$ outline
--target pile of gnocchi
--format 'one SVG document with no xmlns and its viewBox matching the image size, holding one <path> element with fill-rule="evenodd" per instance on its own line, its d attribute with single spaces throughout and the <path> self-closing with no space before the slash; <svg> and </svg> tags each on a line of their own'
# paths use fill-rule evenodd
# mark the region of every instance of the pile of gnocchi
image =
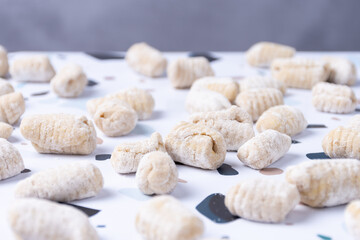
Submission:
<svg viewBox="0 0 360 240">
<path fill-rule="evenodd" d="M 189 114 L 188 121 L 179 121 L 164 138 L 159 132 L 155 132 L 147 139 L 135 142 L 122 142 L 113 149 L 110 160 L 113 170 L 119 174 L 134 174 L 137 187 L 144 195 L 156 195 L 142 206 L 136 215 L 135 228 L 146 240 L 184 240 L 201 239 L 205 230 L 203 221 L 191 210 L 170 194 L 177 186 L 180 177 L 175 163 L 206 170 L 216 170 L 223 164 L 228 152 L 235 151 L 239 160 L 243 165 L 255 170 L 263 169 L 278 161 L 290 150 L 292 137 L 306 130 L 308 123 L 300 109 L 283 104 L 287 88 L 298 88 L 312 91 L 312 105 L 318 111 L 328 113 L 347 114 L 355 111 L 358 101 L 351 86 L 355 84 L 357 75 L 355 65 L 347 59 L 336 57 L 326 57 L 317 60 L 297 57 L 295 48 L 275 43 L 261 42 L 252 46 L 246 53 L 246 61 L 251 67 L 270 68 L 271 76 L 249 76 L 239 80 L 228 77 L 217 77 L 208 60 L 203 57 L 180 58 L 169 63 L 160 51 L 144 43 L 136 43 L 128 49 L 125 59 L 131 69 L 140 74 L 152 78 L 161 77 L 166 73 L 172 87 L 176 89 L 190 89 L 183 104 Z M 332 130 L 323 138 L 322 147 L 329 160 L 313 160 L 286 168 L 284 180 L 245 179 L 235 184 L 226 193 L 224 204 L 231 214 L 252 221 L 270 223 L 283 222 L 288 214 L 300 203 L 316 208 L 329 207 L 348 204 L 345 211 L 345 221 L 348 229 L 355 239 L 360 239 L 360 115 L 355 115 L 348 124 Z M 13 125 L 19 122 L 21 135 L 29 141 L 37 153 L 84 155 L 92 154 L 97 146 L 97 129 L 109 137 L 120 137 L 131 133 L 139 122 L 151 118 L 155 105 L 154 97 L 148 91 L 138 88 L 130 88 L 89 100 L 85 106 L 90 117 L 62 113 L 29 115 L 22 117 L 25 111 L 25 102 L 22 93 L 14 91 L 11 81 L 0 79 L 0 180 L 19 175 L 26 167 L 20 152 L 7 139 L 12 135 Z M 36 173 L 18 182 L 14 190 L 16 201 L 8 208 L 8 221 L 13 232 L 20 239 L 99 239 L 98 235 L 85 214 L 71 206 L 58 203 L 72 201 L 97 196 L 104 186 L 104 176 L 98 167 L 87 160 L 65 164 Z M 56 72 L 47 55 L 36 55 L 16 58 L 9 64 L 6 49 L 0 45 L 0 77 L 10 76 L 15 81 L 24 81 L 49 83 L 54 94 L 61 98 L 75 98 L 81 96 L 88 82 L 86 74 L 78 64 L 69 64 Z"/>
</svg>

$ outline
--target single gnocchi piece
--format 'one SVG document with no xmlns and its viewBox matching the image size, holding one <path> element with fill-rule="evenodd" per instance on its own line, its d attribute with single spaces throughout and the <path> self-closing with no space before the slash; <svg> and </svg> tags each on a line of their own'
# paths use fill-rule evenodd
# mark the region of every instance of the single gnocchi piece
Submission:
<svg viewBox="0 0 360 240">
<path fill-rule="evenodd" d="M 18 150 L 10 143 L 7 140 L 0 138 L 0 180 L 6 179 L 14 176 L 20 173 L 25 168 L 24 165 L 23 160 Z"/>
<path fill-rule="evenodd" d="M 221 166 L 225 159 L 226 151 L 226 144 L 223 136 L 217 131 L 204 125 L 200 125 L 186 122 L 180 122 L 170 132 L 165 139 L 165 146 L 167 151 L 174 161 L 187 165 L 204 169 L 214 170 Z"/>
<path fill-rule="evenodd" d="M 8 139 L 11 135 L 13 131 L 13 127 L 10 125 L 6 123 L 2 122 L 0 122 L 0 138 Z"/>
<path fill-rule="evenodd" d="M 13 124 L 17 122 L 25 111 L 25 102 L 22 94 L 18 92 L 13 92 L 15 93 L 11 93 L 0 96 L 0 121 L 6 123 Z"/>
<path fill-rule="evenodd" d="M 246 53 L 246 60 L 249 65 L 256 67 L 265 67 L 269 66 L 274 59 L 281 58 L 289 58 L 293 57 L 296 51 L 295 49 L 289 46 L 284 45 L 270 42 L 259 42 L 250 47 L 250 48 Z"/>
<path fill-rule="evenodd" d="M 249 90 L 254 89 L 273 88 L 280 90 L 284 95 L 287 89 L 286 86 L 283 82 L 277 80 L 270 77 L 260 76 L 250 76 L 240 81 L 239 88 L 240 86 L 240 92 L 248 91 Z"/>
<path fill-rule="evenodd" d="M 345 58 L 337 57 L 325 57 L 323 61 L 327 62 L 330 73 L 328 81 L 332 83 L 346 85 L 351 86 L 355 84 L 357 76 L 356 68 L 354 64 L 352 62 Z"/>
<path fill-rule="evenodd" d="M 252 89 L 248 91 L 242 92 L 238 95 L 235 102 L 237 106 L 238 106 L 247 112 L 251 115 L 253 121 L 257 121 L 261 114 L 271 107 L 279 105 L 283 105 L 283 97 L 282 93 L 278 90 L 273 88 L 266 88 L 262 89 Z"/>
<path fill-rule="evenodd" d="M 221 94 L 227 98 L 230 102 L 233 102 L 239 92 L 239 87 L 238 83 L 231 78 L 209 77 L 205 77 L 199 79 L 194 82 L 191 88 L 191 90 L 201 90 L 206 89 L 208 90 L 217 92 Z"/>
<path fill-rule="evenodd" d="M 284 105 L 279 106 L 271 107 L 262 114 L 258 120 L 256 124 L 256 128 L 258 132 L 262 132 L 269 129 L 272 129 L 285 134 L 292 136 L 297 134 L 301 132 L 306 128 L 308 124 L 302 112 L 298 109 L 290 106 Z"/>
<path fill-rule="evenodd" d="M 103 177 L 99 168 L 89 162 L 85 161 L 86 162 L 77 162 L 61 165 L 55 168 L 48 169 L 34 174 L 31 176 L 21 181 L 16 185 L 15 192 L 15 196 L 19 198 L 39 198 L 62 202 L 68 202 L 95 196 L 98 194 L 103 187 Z"/>
<path fill-rule="evenodd" d="M 166 69 L 167 63 L 166 58 L 162 55 L 160 51 L 154 48 L 143 42 L 141 43 L 137 43 L 131 46 L 128 50 L 126 54 L 126 60 L 128 64 L 132 69 L 141 74 L 150 77 L 159 77 L 163 75 Z"/>
<path fill-rule="evenodd" d="M 217 92 L 208 90 L 190 90 L 186 98 L 185 107 L 187 111 L 191 114 L 191 113 L 202 112 L 217 111 L 227 109 L 231 107 L 231 104 L 227 98 L 221 94 Z"/>
<path fill-rule="evenodd" d="M 0 77 L 5 77 L 8 72 L 9 68 L 8 58 L 7 55 L 7 51 L 4 47 L 0 45 Z"/>
<path fill-rule="evenodd" d="M 355 240 L 356 240 L 360 239 L 360 200 L 355 200 L 350 203 L 347 206 L 345 210 L 345 222 L 347 229 Z"/>
<path fill-rule="evenodd" d="M 286 179 L 288 182 L 296 185 L 301 196 L 301 202 L 312 207 L 326 207 L 335 206 L 347 203 L 350 201 L 360 198 L 360 181 L 358 176 L 360 169 L 360 161 L 353 159 L 340 159 L 324 160 L 313 160 L 301 163 L 295 166 L 292 166 L 286 169 Z"/>
<path fill-rule="evenodd" d="M 326 83 L 318 83 L 313 87 L 312 92 L 312 104 L 318 111 L 325 112 L 342 114 L 345 113 L 350 113 L 354 111 L 357 105 L 357 100 L 354 91 L 350 87 L 346 86 L 340 86 L 336 84 Z"/>
<path fill-rule="evenodd" d="M 14 92 L 14 88 L 13 87 L 9 82 L 4 79 L 0 78 L 0 96 L 10 93 Z"/>
<path fill-rule="evenodd" d="M 347 125 L 347 127 L 352 128 L 360 128 L 360 114 L 356 114 L 358 115 L 354 115 L 349 121 Z"/>
<path fill-rule="evenodd" d="M 131 106 L 125 102 L 116 98 L 110 99 L 99 105 L 93 117 L 96 125 L 105 135 L 112 137 L 125 135 L 131 132 L 135 127 L 138 119 L 137 114 Z"/>
<path fill-rule="evenodd" d="M 360 132 L 350 127 L 343 127 L 341 126 L 336 128 L 331 131 L 323 138 L 322 143 L 322 147 L 326 155 L 332 158 L 351 158 L 360 159 Z"/>
<path fill-rule="evenodd" d="M 200 218 L 195 215 L 178 201 L 174 197 L 168 196 L 157 196 L 146 202 L 139 210 L 136 216 L 135 225 L 137 231 L 147 240 L 194 240 L 203 234 L 204 229 L 204 225 Z"/>
<path fill-rule="evenodd" d="M 208 112 L 204 113 L 195 113 L 190 116 L 190 122 L 196 124 L 205 125 L 216 130 L 221 133 L 224 138 L 226 145 L 228 151 L 238 150 L 238 148 L 251 138 L 255 136 L 253 128 L 253 123 L 251 117 L 247 112 L 236 106 L 232 106 L 231 108 L 225 110 Z"/>
<path fill-rule="evenodd" d="M 157 194 L 165 194 L 169 193 L 176 187 L 178 180 L 178 172 L 176 166 L 174 162 L 171 158 L 166 152 L 158 151 L 154 151 L 144 155 L 140 161 L 136 174 L 136 183 L 138 187 L 143 193 L 148 195 Z"/>
<path fill-rule="evenodd" d="M 89 221 L 87 216 L 82 212 L 74 207 L 49 201 L 48 200 L 27 198 L 29 199 L 18 199 L 11 205 L 8 211 L 8 221 L 12 230 L 18 239 L 30 240 L 35 239 L 41 240 L 46 239 L 56 239 L 79 240 L 97 240 L 99 239 L 96 231 Z"/>
<path fill-rule="evenodd" d="M 278 59 L 274 60 L 271 66 L 271 73 L 273 78 L 278 80 L 284 83 L 287 87 L 294 88 L 311 89 L 315 85 L 320 82 L 325 82 L 328 78 L 329 74 L 329 70 L 327 66 L 326 62 L 322 61 L 302 58 L 295 58 L 293 59 Z"/>
<path fill-rule="evenodd" d="M 51 87 L 54 92 L 60 97 L 69 98 L 73 98 L 77 97 L 82 93 L 86 86 L 88 82 L 87 77 L 80 66 L 76 64 L 69 64 L 64 67 L 52 78 L 51 83 Z"/>
<path fill-rule="evenodd" d="M 250 179 L 244 180 L 232 187 L 230 189 L 227 193 L 225 199 L 225 205 L 232 214 L 250 220 L 261 222 L 277 223 L 283 221 L 288 213 L 300 202 L 300 195 L 295 185 L 282 181 L 271 179 L 255 178 L 257 179 Z"/>
<path fill-rule="evenodd" d="M 111 156 L 111 162 L 112 166 L 117 173 L 125 174 L 126 173 L 132 173 L 137 171 L 138 167 L 140 161 L 144 155 L 150 152 L 156 151 L 160 151 L 165 152 L 165 147 L 161 135 L 157 132 L 152 134 L 150 138 L 141 141 L 135 142 L 122 143 L 115 147 Z"/>
<path fill-rule="evenodd" d="M 10 73 L 13 79 L 20 81 L 46 82 L 50 82 L 50 80 L 54 77 L 55 73 L 54 69 L 50 62 L 49 58 L 45 55 L 33 55 L 31 56 L 26 56 L 18 58 L 14 60 L 10 67 Z"/>
<path fill-rule="evenodd" d="M 78 116 L 70 114 L 38 114 L 25 117 L 22 121 L 20 127 L 21 134 L 27 139 L 30 140 L 34 148 L 40 153 L 72 154 L 77 154 L 86 155 L 92 153 L 96 147 L 96 132 L 93 123 L 84 116 Z"/>
<path fill-rule="evenodd" d="M 206 58 L 202 57 L 193 57 L 189 58 L 180 58 L 175 61 L 170 63 L 167 70 L 167 74 L 173 87 L 176 88 L 187 88 L 191 87 L 194 81 L 200 78 L 210 76 L 214 76 L 214 73 L 209 62 Z"/>
<path fill-rule="evenodd" d="M 270 165 L 280 159 L 289 149 L 291 145 L 291 138 L 287 135 L 281 133 L 274 130 L 268 129 L 248 141 L 238 149 L 237 156 L 242 163 L 254 169 L 262 169 Z"/>
</svg>

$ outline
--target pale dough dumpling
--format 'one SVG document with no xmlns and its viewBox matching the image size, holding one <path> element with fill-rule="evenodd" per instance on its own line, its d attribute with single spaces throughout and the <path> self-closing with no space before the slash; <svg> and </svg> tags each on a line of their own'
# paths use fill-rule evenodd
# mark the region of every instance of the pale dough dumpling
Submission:
<svg viewBox="0 0 360 240">
<path fill-rule="evenodd" d="M 8 139 L 11 135 L 13 131 L 14 128 L 10 125 L 6 123 L 2 122 L 0 122 L 0 138 Z"/>
<path fill-rule="evenodd" d="M 13 87 L 9 82 L 4 79 L 0 78 L 0 96 L 10 93 L 14 92 L 14 88 Z"/>
<path fill-rule="evenodd" d="M 5 77 L 8 72 L 9 68 L 7 53 L 7 51 L 4 47 L 0 45 L 0 77 Z"/>
<path fill-rule="evenodd" d="M 137 72 L 143 75 L 150 77 L 159 77 L 163 75 L 166 69 L 167 63 L 166 58 L 162 55 L 160 51 L 154 48 L 143 42 L 141 43 L 137 43 L 132 45 L 128 50 L 126 54 L 126 60 L 130 67 Z"/>
<path fill-rule="evenodd" d="M 0 138 L 0 180 L 6 179 L 16 175 L 20 173 L 25 168 L 24 165 L 23 160 L 18 150 L 10 143 L 7 140 Z"/>
<path fill-rule="evenodd" d="M 221 94 L 217 92 L 208 90 L 200 90 L 192 89 L 194 90 L 190 90 L 186 98 L 185 106 L 186 110 L 190 113 L 203 112 L 215 111 L 227 109 L 231 107 L 231 104 L 227 98 Z"/>
<path fill-rule="evenodd" d="M 88 82 L 87 77 L 80 66 L 76 64 L 68 64 L 59 71 L 51 81 L 51 85 L 52 89 L 58 96 L 67 98 L 71 98 L 78 97 L 82 93 Z"/>
<path fill-rule="evenodd" d="M 332 83 L 346 85 L 351 86 L 355 84 L 357 76 L 356 68 L 354 64 L 352 62 L 345 58 L 337 57 L 325 57 L 323 61 L 327 62 L 330 73 L 329 79 L 328 81 Z"/>
<path fill-rule="evenodd" d="M 284 95 L 286 91 L 286 85 L 282 82 L 277 80 L 270 77 L 262 76 L 249 76 L 251 77 L 247 77 L 240 81 L 239 85 L 240 87 L 240 92 L 249 91 L 247 90 L 254 89 L 273 88 L 280 90 Z"/>
<path fill-rule="evenodd" d="M 360 239 L 360 200 L 355 200 L 350 203 L 347 206 L 345 210 L 345 221 L 347 228 L 347 229 L 353 237 L 353 239 L 357 240 Z"/>
<path fill-rule="evenodd" d="M 6 123 L 13 124 L 17 122 L 25 111 L 25 102 L 22 94 L 18 92 L 15 92 L 7 94 L 0 96 L 0 121 Z"/>
<path fill-rule="evenodd" d="M 14 60 L 10 67 L 10 73 L 13 79 L 20 81 L 48 82 L 54 77 L 55 73 L 54 69 L 50 62 L 49 58 L 45 55 L 33 55 L 31 56 L 26 56 L 20 57 Z"/>
</svg>

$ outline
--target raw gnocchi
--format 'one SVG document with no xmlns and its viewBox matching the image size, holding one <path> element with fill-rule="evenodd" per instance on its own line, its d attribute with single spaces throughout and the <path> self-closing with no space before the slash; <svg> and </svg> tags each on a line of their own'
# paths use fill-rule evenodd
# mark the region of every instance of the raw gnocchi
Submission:
<svg viewBox="0 0 360 240">
<path fill-rule="evenodd" d="M 246 91 L 253 89 L 273 88 L 280 90 L 284 95 L 287 89 L 286 86 L 283 82 L 277 80 L 270 77 L 260 76 L 251 76 L 249 77 L 244 78 L 246 79 L 241 80 L 239 85 L 240 89 L 241 92 Z"/>
<path fill-rule="evenodd" d="M 127 173 L 131 173 L 136 172 L 140 161 L 144 155 L 150 152 L 155 151 L 161 151 L 166 152 L 165 147 L 161 136 L 157 131 L 151 135 L 151 138 L 136 142 L 122 143 L 115 147 L 111 156 L 111 162 L 112 166 L 116 172 L 122 174 Z"/>
<path fill-rule="evenodd" d="M 58 96 L 66 98 L 73 98 L 77 97 L 82 93 L 86 86 L 88 82 L 87 77 L 80 66 L 76 64 L 69 64 L 64 67 L 52 78 L 51 83 L 51 88 Z"/>
<path fill-rule="evenodd" d="M 323 112 L 336 113 L 342 114 L 343 113 L 350 113 L 354 111 L 357 105 L 357 100 L 354 91 L 350 87 L 346 86 L 342 86 L 334 84 L 328 83 L 318 83 L 313 87 L 312 92 L 312 103 L 315 108 L 319 111 Z"/>
<path fill-rule="evenodd" d="M 31 56 L 26 56 L 18 58 L 14 60 L 10 67 L 10 73 L 13 79 L 20 81 L 48 82 L 54 77 L 55 73 L 54 69 L 50 62 L 49 58 L 45 55 L 33 55 Z"/>
<path fill-rule="evenodd" d="M 201 90 L 206 89 L 208 90 L 217 92 L 221 94 L 227 98 L 230 102 L 234 101 L 239 91 L 239 87 L 238 83 L 231 78 L 208 77 L 205 77 L 199 79 L 194 82 L 191 88 L 191 90 Z"/>
<path fill-rule="evenodd" d="M 347 85 L 350 86 L 355 84 L 357 75 L 356 68 L 354 64 L 347 59 L 346 58 L 336 57 L 325 57 L 323 61 L 327 62 L 330 73 L 328 81 L 332 83 L 339 84 Z"/>
<path fill-rule="evenodd" d="M 249 65 L 256 67 L 264 67 L 269 66 L 274 59 L 281 58 L 289 58 L 293 57 L 296 51 L 295 49 L 289 46 L 284 45 L 270 42 L 259 42 L 250 47 L 248 51 L 246 53 L 246 60 Z"/>
<path fill-rule="evenodd" d="M 282 93 L 278 90 L 273 88 L 265 88 L 263 89 L 253 89 L 240 93 L 237 97 L 235 103 L 244 110 L 248 112 L 251 116 L 253 121 L 257 121 L 261 114 L 271 107 L 283 104 L 283 97 Z"/>
<path fill-rule="evenodd" d="M 6 123 L 13 124 L 17 122 L 25 111 L 25 102 L 23 97 L 21 93 L 17 92 L 13 92 L 15 93 L 11 93 L 0 96 L 0 121 Z"/>
<path fill-rule="evenodd" d="M 99 105 L 93 117 L 96 125 L 105 135 L 113 137 L 125 135 L 131 132 L 135 127 L 138 119 L 137 114 L 131 106 L 125 102 L 116 98 L 110 99 Z"/>
<path fill-rule="evenodd" d="M 11 135 L 13 131 L 13 127 L 10 125 L 6 123 L 2 122 L 0 122 L 0 138 L 8 139 Z"/>
<path fill-rule="evenodd" d="M 0 77 L 5 77 L 8 72 L 9 68 L 7 53 L 7 51 L 4 47 L 0 45 Z"/>
<path fill-rule="evenodd" d="M 132 69 L 141 74 L 150 77 L 159 77 L 163 75 L 166 69 L 167 63 L 166 58 L 162 55 L 160 51 L 154 48 L 143 42 L 141 43 L 137 43 L 132 45 L 128 50 L 126 54 L 126 60 L 128 64 Z"/>
<path fill-rule="evenodd" d="M 347 229 L 353 237 L 353 238 L 357 240 L 360 239 L 360 200 L 355 200 L 350 203 L 347 206 L 345 210 L 345 223 L 347 227 Z"/>
<path fill-rule="evenodd" d="M 303 114 L 299 109 L 290 106 L 284 105 L 272 107 L 267 110 L 261 115 L 256 124 L 256 128 L 258 132 L 262 132 L 268 129 L 272 129 L 285 134 L 292 136 L 297 134 L 301 132 L 307 127 L 308 123 Z"/>
<path fill-rule="evenodd" d="M 154 151 L 144 155 L 140 161 L 138 168 L 136 172 L 136 183 L 138 187 L 143 193 L 148 195 L 157 194 L 165 194 L 169 193 L 176 187 L 178 180 L 178 172 L 176 166 L 174 162 L 171 158 L 166 152 L 158 151 Z"/>
<path fill-rule="evenodd" d="M 4 79 L 0 78 L 0 96 L 10 93 L 14 92 L 14 88 L 13 87 L 9 82 Z"/>
<path fill-rule="evenodd" d="M 36 239 L 40 240 L 49 239 L 86 240 L 99 240 L 96 230 L 91 225 L 86 215 L 82 212 L 74 207 L 41 199 L 31 199 L 18 199 L 11 205 L 8 211 L 8 221 L 13 232 L 20 239 L 28 240 Z"/>
<path fill-rule="evenodd" d="M 280 159 L 289 149 L 291 145 L 291 138 L 287 135 L 281 133 L 274 130 L 268 129 L 248 141 L 244 144 L 238 149 L 237 156 L 242 163 L 254 169 L 262 169 L 270 165 Z"/>
<path fill-rule="evenodd" d="M 243 144 L 250 139 L 255 136 L 253 128 L 253 123 L 250 115 L 246 112 L 240 108 L 236 106 L 232 106 L 231 108 L 225 110 L 217 111 L 202 113 L 196 113 L 190 116 L 190 122 L 196 124 L 205 125 L 216 130 L 221 133 L 224 138 L 226 145 L 227 150 L 231 151 L 236 150 Z"/>
<path fill-rule="evenodd" d="M 185 107 L 186 109 L 189 113 L 204 112 L 223 110 L 231 107 L 231 104 L 227 98 L 221 94 L 217 92 L 208 90 L 190 90 L 186 98 Z"/>
<path fill-rule="evenodd" d="M 98 194 L 103 187 L 103 177 L 99 168 L 89 162 L 85 161 L 86 162 L 77 162 L 61 165 L 55 168 L 48 169 L 34 174 L 18 183 L 15 188 L 15 196 L 19 198 L 39 198 L 62 202 L 68 202 L 95 196 Z"/>
<path fill-rule="evenodd" d="M 299 203 L 300 199 L 299 193 L 295 185 L 287 183 L 288 182 L 269 179 L 258 178 L 252 179 L 244 180 L 231 188 L 226 195 L 225 200 L 225 205 L 232 214 L 246 219 L 255 221 L 277 223 L 283 221 L 288 213 Z"/>
<path fill-rule="evenodd" d="M 177 200 L 173 197 L 169 196 L 159 196 L 147 201 L 138 211 L 135 222 L 136 229 L 145 239 L 150 240 L 194 240 L 203 234 L 204 229 L 204 225 L 200 218 L 199 218 L 186 208 Z"/>
<path fill-rule="evenodd" d="M 273 78 L 283 82 L 287 87 L 295 88 L 310 89 L 317 83 L 327 81 L 329 74 L 329 70 L 327 66 L 326 62 L 322 61 L 302 58 L 296 58 L 292 59 L 278 59 L 274 60 L 271 66 L 271 73 Z"/>
<path fill-rule="evenodd" d="M 214 76 L 214 73 L 209 62 L 206 58 L 202 57 L 194 57 L 190 58 L 180 58 L 175 61 L 170 63 L 167 70 L 167 73 L 171 83 L 174 88 L 190 88 L 194 81 L 200 78 L 210 76 Z"/>
<path fill-rule="evenodd" d="M 81 154 L 86 155 L 92 153 L 96 147 L 96 132 L 93 123 L 84 116 L 79 116 L 68 114 L 38 114 L 25 117 L 22 121 L 20 127 L 21 134 L 27 139 L 30 140 L 34 148 L 40 153 L 72 154 Z"/>
<path fill-rule="evenodd" d="M 288 182 L 296 185 L 301 196 L 301 200 L 303 203 L 312 207 L 326 207 L 335 206 L 347 203 L 352 200 L 360 198 L 360 181 L 358 175 L 360 168 L 360 163 L 358 160 L 350 159 L 334 159 L 330 160 L 313 160 L 301 163 L 296 166 L 292 166 L 286 169 L 286 179 Z"/>
<path fill-rule="evenodd" d="M 336 128 L 331 131 L 323 138 L 322 143 L 322 147 L 326 155 L 332 158 L 351 158 L 360 159 L 360 132 L 351 128 L 341 126 Z"/>
<path fill-rule="evenodd" d="M 174 161 L 187 165 L 204 169 L 209 169 L 214 170 L 221 166 L 225 159 L 226 151 L 226 145 L 223 136 L 217 131 L 204 125 L 200 125 L 186 122 L 179 122 L 170 132 L 165 139 L 165 146 L 167 151 Z"/>
<path fill-rule="evenodd" d="M 14 176 L 20 173 L 25 168 L 24 165 L 23 160 L 18 150 L 10 143 L 7 140 L 0 138 L 0 180 L 6 179 Z"/>
</svg>

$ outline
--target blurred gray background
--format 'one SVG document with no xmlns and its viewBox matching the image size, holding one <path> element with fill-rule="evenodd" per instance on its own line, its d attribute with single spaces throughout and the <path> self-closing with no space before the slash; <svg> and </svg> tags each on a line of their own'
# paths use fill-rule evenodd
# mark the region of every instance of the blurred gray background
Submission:
<svg viewBox="0 0 360 240">
<path fill-rule="evenodd" d="M 81 50 L 86 51 L 125 50 L 135 42 L 144 41 L 164 51 L 242 51 L 247 49 L 255 42 L 265 40 L 288 44 L 295 47 L 299 50 L 318 50 L 351 51 L 360 50 L 360 0 L 240 0 L 236 1 L 224 0 L 69 0 L 60 1 L 50 0 L 0 0 L 0 44 L 5 46 L 9 51 L 28 50 Z"/>
</svg>

